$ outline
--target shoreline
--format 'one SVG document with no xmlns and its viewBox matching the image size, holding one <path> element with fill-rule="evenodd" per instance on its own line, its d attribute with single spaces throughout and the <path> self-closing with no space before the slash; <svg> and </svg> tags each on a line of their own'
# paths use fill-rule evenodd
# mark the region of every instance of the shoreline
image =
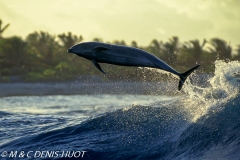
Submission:
<svg viewBox="0 0 240 160">
<path fill-rule="evenodd" d="M 35 96 L 54 95 L 77 95 L 108 94 L 138 94 L 147 95 L 145 94 L 152 95 L 163 95 L 161 94 L 167 95 L 172 94 L 177 91 L 177 87 L 178 83 L 176 82 L 151 82 L 115 81 L 110 81 L 106 82 L 93 80 L 91 81 L 84 81 L 76 80 L 78 81 L 60 82 L 36 82 L 32 83 L 26 82 L 4 83 L 0 83 L 0 97 L 21 96 L 32 96 L 37 95 Z"/>
<path fill-rule="evenodd" d="M 178 92 L 178 79 L 174 79 L 172 78 L 167 81 L 147 81 L 139 80 L 141 81 L 117 79 L 119 80 L 107 79 L 102 76 L 79 76 L 75 79 L 70 81 L 64 81 L 58 82 L 60 81 L 42 82 L 26 82 L 16 78 L 14 81 L 0 83 L 0 97 L 21 96 L 33 96 L 56 95 L 81 95 L 104 94 L 129 94 L 150 95 L 177 95 L 184 94 L 184 92 Z M 206 86 L 208 85 L 207 80 L 213 75 L 197 75 L 200 76 L 195 83 L 198 83 L 199 85 Z"/>
<path fill-rule="evenodd" d="M 177 88 L 178 86 L 178 79 L 170 78 L 166 81 L 162 80 L 157 82 L 155 81 L 133 80 L 123 79 L 124 77 L 119 78 L 121 79 L 108 79 L 102 76 L 77 76 L 74 80 L 66 81 L 34 82 L 27 82 L 23 81 L 16 76 L 13 81 L 7 82 L 0 82 L 0 97 L 19 96 L 33 96 L 56 95 L 81 95 L 104 94 L 127 94 L 150 95 L 179 95 L 185 93 L 181 91 L 179 92 Z M 208 86 L 208 79 L 214 75 L 198 74 L 197 81 L 193 82 L 201 86 Z"/>
</svg>

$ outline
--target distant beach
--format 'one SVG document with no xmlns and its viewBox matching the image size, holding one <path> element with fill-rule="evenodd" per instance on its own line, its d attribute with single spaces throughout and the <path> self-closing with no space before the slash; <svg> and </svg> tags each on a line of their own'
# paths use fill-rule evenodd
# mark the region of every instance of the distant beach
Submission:
<svg viewBox="0 0 240 160">
<path fill-rule="evenodd" d="M 64 82 L 24 82 L 19 79 L 15 79 L 11 82 L 5 83 L 0 83 L 0 97 L 13 96 L 44 95 L 64 95 L 85 94 L 148 94 L 152 95 L 167 94 L 177 94 L 177 88 L 178 82 L 160 82 L 126 81 L 122 80 L 118 81 L 110 80 L 105 80 L 100 77 L 94 76 L 80 76 L 76 80 Z"/>
</svg>

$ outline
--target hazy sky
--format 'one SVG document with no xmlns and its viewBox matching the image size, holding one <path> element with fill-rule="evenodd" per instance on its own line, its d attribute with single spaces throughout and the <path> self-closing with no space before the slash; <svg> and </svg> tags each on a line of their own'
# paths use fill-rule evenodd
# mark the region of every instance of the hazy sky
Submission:
<svg viewBox="0 0 240 160">
<path fill-rule="evenodd" d="M 24 37 L 28 34 L 35 31 L 47 31 L 52 34 L 58 34 L 70 31 L 77 35 L 82 35 L 85 41 L 90 41 L 95 37 L 101 38 L 105 41 L 120 40 L 124 40 L 129 44 L 132 40 L 136 40 L 140 45 L 148 45 L 153 38 L 165 41 L 174 36 L 178 36 L 181 42 L 196 39 L 203 40 L 204 37 L 208 40 L 215 37 L 222 38 L 233 45 L 240 44 L 240 0 L 0 0 L 0 17 L 5 24 L 10 23 L 10 27 L 6 30 L 3 36 L 19 35 Z"/>
</svg>

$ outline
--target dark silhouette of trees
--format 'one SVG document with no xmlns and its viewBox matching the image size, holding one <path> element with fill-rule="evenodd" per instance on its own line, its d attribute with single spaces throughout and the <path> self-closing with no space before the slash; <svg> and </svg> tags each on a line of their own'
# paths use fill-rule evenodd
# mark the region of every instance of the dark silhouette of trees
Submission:
<svg viewBox="0 0 240 160">
<path fill-rule="evenodd" d="M 195 64 L 201 64 L 202 60 L 202 55 L 204 51 L 203 48 L 207 41 L 205 39 L 201 45 L 199 41 L 200 40 L 190 40 L 189 42 L 185 42 L 182 47 L 181 50 L 182 53 L 181 54 L 185 56 L 185 60 L 188 59 L 188 62 L 189 66 L 193 66 Z M 183 59 L 179 59 L 180 62 Z M 183 63 L 182 64 L 183 66 Z"/>
<path fill-rule="evenodd" d="M 68 34 L 62 33 L 64 34 L 60 34 L 58 35 L 60 42 L 64 47 L 64 48 L 68 49 L 72 46 L 83 41 L 83 37 L 80 35 L 81 36 L 72 35 L 71 31 L 70 33 L 69 31 Z"/>
<path fill-rule="evenodd" d="M 199 40 L 190 40 L 189 42 L 185 42 L 182 46 L 180 50 L 180 54 L 178 56 L 178 65 L 180 65 L 184 67 L 185 68 L 184 70 L 188 69 L 188 68 L 192 67 L 197 64 L 201 64 L 201 68 L 205 68 L 203 69 L 207 72 L 209 72 L 213 71 L 214 64 L 213 63 L 216 59 L 216 55 L 212 53 L 205 49 L 204 51 L 204 47 L 207 43 L 208 42 L 204 39 L 202 43 L 201 44 Z"/>
<path fill-rule="evenodd" d="M 114 44 L 118 45 L 122 45 L 126 46 L 126 44 L 124 40 L 118 41 L 120 40 L 115 40 L 111 43 Z"/>
<path fill-rule="evenodd" d="M 130 46 L 136 48 L 138 48 L 138 45 L 136 41 L 132 41 Z"/>
<path fill-rule="evenodd" d="M 58 51 L 58 56 L 57 54 L 59 64 L 58 65 L 58 69 L 60 65 L 62 69 L 64 65 L 64 68 L 70 68 L 66 66 L 66 64 L 70 64 L 72 65 L 78 63 L 76 58 L 75 56 L 70 54 L 67 57 L 66 54 L 67 50 L 74 45 L 79 43 L 83 41 L 83 37 L 81 35 L 79 36 L 74 35 L 70 32 L 68 32 L 68 34 L 63 33 L 58 35 L 60 46 L 63 46 L 59 48 L 62 50 Z M 72 67 L 73 69 L 73 66 Z"/>
<path fill-rule="evenodd" d="M 238 45 L 236 50 L 237 54 L 231 57 L 233 57 L 233 60 L 240 60 L 240 45 Z"/>
<path fill-rule="evenodd" d="M 51 35 L 47 32 L 39 31 L 41 32 L 35 32 L 28 35 L 26 39 L 27 43 L 28 43 L 29 49 L 31 53 L 36 55 L 36 56 L 40 61 L 40 62 L 46 66 L 50 66 L 56 64 L 54 57 L 58 51 L 59 47 L 60 48 L 58 43 L 56 41 L 56 37 L 52 35 Z"/>
<path fill-rule="evenodd" d="M 31 67 L 32 65 L 30 56 L 28 54 L 27 45 L 28 44 L 19 37 L 14 36 L 14 37 L 9 38 L 5 38 L 5 39 L 1 41 L 0 46 L 0 63 L 1 71 L 2 73 L 7 75 L 12 74 L 20 75 L 25 73 L 27 69 L 28 70 L 32 68 Z"/>
<path fill-rule="evenodd" d="M 104 41 L 100 38 L 94 38 L 93 41 L 96 42 L 102 42 Z"/>
<path fill-rule="evenodd" d="M 201 57 L 203 52 L 203 48 L 206 43 L 206 42 L 205 38 L 203 42 L 201 46 L 199 40 L 191 40 L 190 43 L 191 43 L 193 47 L 192 48 L 193 51 L 192 52 L 194 53 L 195 61 L 199 63 L 201 63 Z"/>
<path fill-rule="evenodd" d="M 16 36 L 5 38 L 1 38 L 2 34 L 7 28 L 9 24 L 2 27 L 2 22 L 0 19 L 0 76 L 22 75 L 27 80 L 49 80 L 59 78 L 59 80 L 68 79 L 77 75 L 89 74 L 93 75 L 100 74 L 98 70 L 94 68 L 91 62 L 77 56 L 73 54 L 67 53 L 67 49 L 74 45 L 83 41 L 83 37 L 74 35 L 71 32 L 60 34 L 56 36 L 42 31 L 30 33 L 25 40 Z M 192 40 L 182 43 L 181 44 L 178 37 L 174 36 L 165 42 L 154 39 L 151 42 L 148 46 L 139 46 L 136 41 L 132 41 L 129 46 L 145 50 L 155 55 L 173 67 L 177 67 L 179 71 L 184 71 L 195 65 L 196 63 L 201 64 L 201 70 L 208 73 L 212 73 L 214 70 L 214 62 L 218 59 L 227 61 L 232 60 L 240 60 L 240 45 L 237 45 L 236 54 L 232 55 L 232 47 L 223 40 L 218 38 L 214 38 L 209 41 L 205 40 L 202 43 L 198 40 Z M 102 64 L 102 66 L 106 71 L 110 72 L 112 77 L 124 77 L 128 76 L 130 79 L 142 74 L 142 71 L 128 67 L 121 67 Z M 123 45 L 127 45 L 124 40 L 114 40 L 111 44 Z M 100 42 L 105 42 L 100 38 L 94 38 L 93 41 Z"/>
<path fill-rule="evenodd" d="M 227 43 L 225 41 L 218 38 L 213 38 L 212 40 L 211 38 L 211 43 L 214 48 L 214 49 L 211 50 L 211 52 L 214 52 L 212 53 L 217 54 L 219 59 L 222 60 L 229 60 L 231 59 L 232 49 L 230 45 L 227 45 Z"/>
<path fill-rule="evenodd" d="M 170 65 L 174 66 L 176 63 L 177 59 L 177 55 L 179 51 L 180 44 L 179 43 L 179 38 L 175 36 L 171 38 L 170 37 L 169 42 L 164 43 L 163 46 L 164 52 L 163 50 L 164 54 L 164 60 Z"/>
<path fill-rule="evenodd" d="M 152 53 L 160 57 L 162 56 L 160 56 L 161 52 L 161 43 L 157 42 L 159 41 L 155 39 L 153 39 L 150 44 L 146 49 L 147 51 L 148 49 L 148 52 Z"/>
</svg>

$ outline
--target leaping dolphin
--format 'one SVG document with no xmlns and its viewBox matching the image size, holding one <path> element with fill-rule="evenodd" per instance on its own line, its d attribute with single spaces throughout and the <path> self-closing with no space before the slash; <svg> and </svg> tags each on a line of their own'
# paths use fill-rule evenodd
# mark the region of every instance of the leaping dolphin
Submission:
<svg viewBox="0 0 240 160">
<path fill-rule="evenodd" d="M 97 42 L 83 42 L 85 43 L 80 43 L 71 47 L 68 51 L 69 53 L 73 53 L 81 57 L 83 57 L 87 59 L 92 61 L 95 66 L 102 72 L 105 73 L 101 68 L 101 67 L 98 62 L 124 66 L 125 66 L 148 67 L 160 69 L 174 74 L 178 76 L 179 76 L 180 79 L 178 89 L 180 91 L 185 81 L 190 74 L 201 65 L 198 65 L 187 71 L 183 73 L 180 73 L 175 70 L 163 61 L 155 56 L 143 50 L 131 47 L 103 43 Z"/>
</svg>

